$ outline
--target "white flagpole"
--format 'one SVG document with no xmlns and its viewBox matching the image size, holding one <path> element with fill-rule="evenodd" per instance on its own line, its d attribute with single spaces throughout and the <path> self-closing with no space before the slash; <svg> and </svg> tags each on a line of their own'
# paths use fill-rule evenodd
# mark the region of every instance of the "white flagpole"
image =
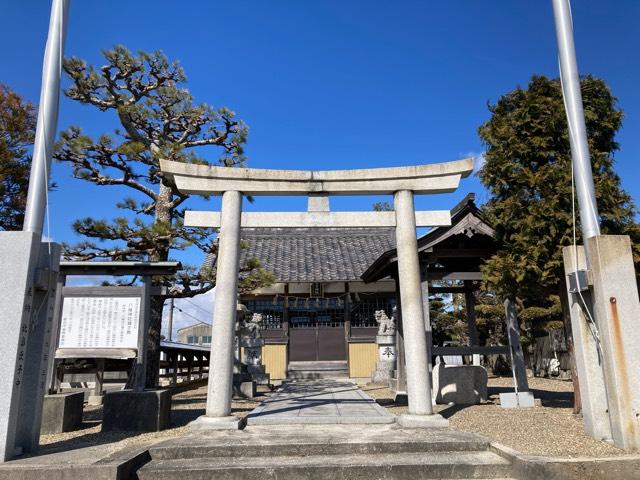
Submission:
<svg viewBox="0 0 640 480">
<path fill-rule="evenodd" d="M 59 100 L 60 96 L 60 82 L 67 22 L 70 0 L 53 0 L 52 4 L 49 29 L 44 58 L 40 100 L 32 162 L 27 201 L 23 230 L 36 233 L 42 235 L 43 228 L 50 168 L 57 125 Z"/>
<path fill-rule="evenodd" d="M 599 220 L 586 131 L 579 76 L 576 58 L 570 5 L 569 0 L 552 0 L 554 13 L 559 57 L 559 64 L 562 88 L 569 129 L 572 160 L 574 168 L 576 191 L 578 199 L 583 240 L 586 246 L 586 239 L 600 234 Z"/>
</svg>

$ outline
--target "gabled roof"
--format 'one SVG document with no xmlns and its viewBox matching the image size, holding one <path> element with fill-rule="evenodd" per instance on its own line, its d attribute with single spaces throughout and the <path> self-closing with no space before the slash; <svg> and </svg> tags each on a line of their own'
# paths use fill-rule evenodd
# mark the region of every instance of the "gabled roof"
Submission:
<svg viewBox="0 0 640 480">
<path fill-rule="evenodd" d="M 470 263 L 470 259 L 477 264 L 490 255 L 495 248 L 494 231 L 475 204 L 475 194 L 470 193 L 451 210 L 451 226 L 445 227 L 436 227 L 418 239 L 418 250 L 422 262 L 435 256 L 432 252 L 442 249 L 446 249 L 448 258 L 459 263 Z M 366 282 L 376 281 L 389 275 L 397 269 L 397 251 L 395 247 L 381 254 L 362 274 L 362 279 Z"/>
<path fill-rule="evenodd" d="M 177 332 L 181 332 L 194 328 L 194 327 L 207 326 L 211 327 L 211 324 L 203 321 L 199 321 L 197 322 L 178 329 Z"/>
<path fill-rule="evenodd" d="M 303 228 L 251 229 L 245 228 L 240 232 L 245 247 L 241 252 L 241 263 L 255 257 L 264 269 L 272 273 L 276 282 L 308 282 L 357 281 L 370 264 L 384 252 L 396 246 L 394 228 Z M 215 257 L 208 256 L 203 266 L 212 266 L 215 262 Z"/>
</svg>

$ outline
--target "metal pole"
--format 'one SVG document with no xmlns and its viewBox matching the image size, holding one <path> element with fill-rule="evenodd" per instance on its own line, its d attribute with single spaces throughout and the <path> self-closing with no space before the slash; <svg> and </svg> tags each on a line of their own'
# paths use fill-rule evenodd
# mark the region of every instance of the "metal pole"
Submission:
<svg viewBox="0 0 640 480">
<path fill-rule="evenodd" d="M 69 6 L 70 0 L 53 0 L 52 4 L 48 36 L 44 58 L 40 100 L 33 155 L 23 230 L 36 233 L 42 235 L 50 166 L 57 125 L 60 90 L 60 81 Z"/>
<path fill-rule="evenodd" d="M 577 66 L 570 6 L 569 0 L 552 0 L 554 13 L 559 57 L 559 64 L 563 94 L 569 130 L 572 159 L 584 244 L 586 239 L 600 234 L 599 221 L 587 139 L 580 84 L 580 80 Z"/>
</svg>

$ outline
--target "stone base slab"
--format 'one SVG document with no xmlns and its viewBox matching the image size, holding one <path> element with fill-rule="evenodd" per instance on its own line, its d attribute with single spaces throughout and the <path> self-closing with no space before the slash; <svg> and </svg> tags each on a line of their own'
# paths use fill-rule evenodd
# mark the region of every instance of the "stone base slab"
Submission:
<svg viewBox="0 0 640 480">
<path fill-rule="evenodd" d="M 246 421 L 243 419 L 233 416 L 216 417 L 203 415 L 189 424 L 190 431 L 197 433 L 218 430 L 238 430 L 244 428 Z"/>
<path fill-rule="evenodd" d="M 81 391 L 74 393 L 65 393 L 49 395 L 45 395 L 43 405 L 41 429 L 41 434 L 52 434 L 72 431 L 81 427 L 82 423 L 84 395 Z"/>
<path fill-rule="evenodd" d="M 438 414 L 425 415 L 403 414 L 396 417 L 396 421 L 402 428 L 449 428 L 449 421 L 440 415 Z"/>
<path fill-rule="evenodd" d="M 514 392 L 510 393 L 500 393 L 500 406 L 503 408 L 531 408 L 535 406 L 535 400 L 533 394 L 530 392 Z"/>
<path fill-rule="evenodd" d="M 102 395 L 90 395 L 88 398 L 87 402 L 89 405 L 96 406 L 102 405 L 104 401 L 104 394 Z"/>
<path fill-rule="evenodd" d="M 270 375 L 265 373 L 253 373 L 255 374 L 251 374 L 252 380 L 258 385 L 269 385 L 270 383 Z"/>
<path fill-rule="evenodd" d="M 171 390 L 147 390 L 140 392 L 128 390 L 109 392 L 104 396 L 104 407 L 102 431 L 138 431 L 143 432 L 160 431 L 170 426 L 171 400 Z"/>
</svg>

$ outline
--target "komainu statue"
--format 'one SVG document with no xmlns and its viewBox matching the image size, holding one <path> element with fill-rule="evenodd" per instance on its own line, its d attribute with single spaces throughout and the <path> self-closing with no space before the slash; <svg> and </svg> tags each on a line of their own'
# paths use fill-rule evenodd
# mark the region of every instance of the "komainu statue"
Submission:
<svg viewBox="0 0 640 480">
<path fill-rule="evenodd" d="M 260 327 L 262 323 L 263 319 L 263 315 L 259 313 L 254 313 L 249 320 L 245 319 L 249 316 L 248 315 L 243 318 L 239 323 L 239 333 L 240 337 L 245 338 L 260 338 Z"/>
<path fill-rule="evenodd" d="M 379 310 L 374 313 L 375 319 L 379 326 L 379 329 L 377 335 L 395 335 L 396 331 L 395 319 L 393 315 L 390 319 L 387 315 L 384 310 Z"/>
</svg>

